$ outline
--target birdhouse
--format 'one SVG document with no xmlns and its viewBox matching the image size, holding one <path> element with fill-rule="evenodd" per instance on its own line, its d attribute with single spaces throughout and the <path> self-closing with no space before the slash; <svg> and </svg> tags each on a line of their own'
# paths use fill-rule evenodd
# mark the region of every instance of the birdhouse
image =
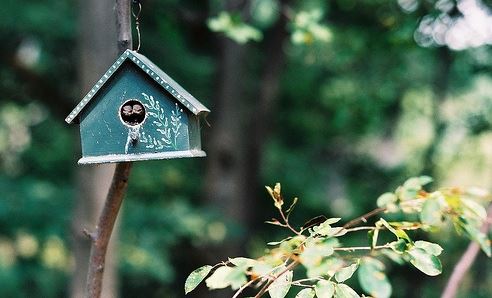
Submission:
<svg viewBox="0 0 492 298">
<path fill-rule="evenodd" d="M 207 108 L 146 57 L 134 51 L 128 50 L 121 55 L 66 118 L 67 123 L 79 123 L 82 149 L 82 157 L 77 163 L 84 164 L 118 162 L 189 157 L 201 157 L 207 155 L 201 150 L 200 127 L 200 117 L 210 112 Z"/>
</svg>

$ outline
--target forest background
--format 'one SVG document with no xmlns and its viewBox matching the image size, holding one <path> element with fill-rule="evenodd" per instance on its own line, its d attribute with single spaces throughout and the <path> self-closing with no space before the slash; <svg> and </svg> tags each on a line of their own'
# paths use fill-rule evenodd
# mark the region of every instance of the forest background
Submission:
<svg viewBox="0 0 492 298">
<path fill-rule="evenodd" d="M 424 174 L 435 177 L 433 186 L 478 186 L 489 190 L 492 185 L 492 1 L 486 0 L 333 0 L 329 1 L 249 0 L 200 1 L 142 0 L 141 51 L 213 111 L 201 132 L 207 158 L 135 163 L 110 255 L 104 295 L 126 297 L 183 297 L 183 284 L 188 273 L 203 263 L 215 263 L 229 256 L 262 254 L 265 242 L 282 238 L 282 231 L 262 223 L 275 214 L 263 186 L 282 182 L 284 194 L 301 197 L 292 221 L 299 225 L 315 216 L 353 218 L 375 208 L 378 195 L 390 191 L 409 177 Z M 82 297 L 89 244 L 81 229 L 92 229 L 112 174 L 112 166 L 76 166 L 80 153 L 78 126 L 67 126 L 63 119 L 117 56 L 113 1 L 5 0 L 0 7 L 0 91 L 0 297 Z M 432 279 L 408 267 L 390 267 L 394 297 L 438 297 L 452 269 L 468 243 L 456 239 L 451 231 L 430 237 L 444 244 L 443 275 Z M 481 254 L 460 290 L 463 297 L 489 297 L 492 292 L 492 263 Z M 201 288 L 192 297 L 219 297 Z"/>
</svg>

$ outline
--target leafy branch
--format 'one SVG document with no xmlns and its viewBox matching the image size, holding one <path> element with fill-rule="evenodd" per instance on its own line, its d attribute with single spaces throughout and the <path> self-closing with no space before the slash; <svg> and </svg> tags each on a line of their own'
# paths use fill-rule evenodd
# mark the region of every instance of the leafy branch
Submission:
<svg viewBox="0 0 492 298">
<path fill-rule="evenodd" d="M 289 217 L 299 199 L 294 198 L 289 207 L 284 209 L 285 201 L 281 193 L 281 184 L 266 188 L 280 216 L 266 222 L 287 229 L 292 235 L 279 241 L 267 243 L 271 247 L 264 255 L 257 259 L 239 257 L 213 266 L 204 266 L 190 273 L 185 285 L 185 293 L 189 293 L 203 281 L 210 290 L 220 289 L 230 287 L 236 291 L 233 298 L 237 298 L 248 286 L 257 289 L 257 294 L 253 297 L 261 297 L 268 293 L 271 298 L 284 298 L 293 287 L 301 288 L 296 297 L 301 298 L 359 297 L 359 294 L 346 283 L 356 272 L 360 286 L 368 294 L 375 297 L 390 297 L 392 288 L 386 273 L 386 264 L 391 262 L 401 265 L 407 263 L 429 276 L 439 275 L 443 270 L 439 257 L 443 250 L 440 245 L 428 241 L 412 239 L 412 231 L 419 230 L 430 232 L 440 231 L 448 222 L 455 227 L 458 233 L 476 241 L 487 255 L 491 255 L 490 241 L 480 228 L 487 218 L 486 210 L 476 201 L 489 199 L 488 194 L 471 189 L 466 191 L 455 188 L 445 188 L 429 193 L 422 188 L 433 180 L 425 175 L 409 179 L 394 191 L 383 194 L 377 200 L 378 208 L 339 227 L 340 218 L 315 217 L 307 222 L 301 227 L 295 227 L 289 221 Z M 347 234 L 365 232 L 369 238 L 369 245 L 353 246 L 344 246 L 342 240 Z M 411 221 L 389 221 L 382 217 L 369 224 L 369 219 L 379 215 L 392 213 L 413 219 Z M 379 243 L 383 233 L 393 238 L 391 242 Z"/>
<path fill-rule="evenodd" d="M 291 32 L 291 41 L 297 45 L 311 45 L 316 42 L 325 43 L 332 41 L 332 31 L 324 22 L 323 18 L 325 13 L 323 9 L 319 8 L 294 9 L 285 3 L 277 5 L 272 3 L 264 5 L 257 6 L 250 11 L 250 16 L 245 18 L 244 14 L 240 11 L 221 11 L 217 16 L 210 18 L 207 22 L 209 29 L 214 32 L 220 33 L 240 44 L 244 44 L 251 41 L 262 41 L 264 31 L 279 19 L 281 14 L 285 16 L 288 21 L 288 28 Z M 248 24 L 244 19 L 251 19 Z M 262 3 L 267 1 L 258 1 Z"/>
</svg>

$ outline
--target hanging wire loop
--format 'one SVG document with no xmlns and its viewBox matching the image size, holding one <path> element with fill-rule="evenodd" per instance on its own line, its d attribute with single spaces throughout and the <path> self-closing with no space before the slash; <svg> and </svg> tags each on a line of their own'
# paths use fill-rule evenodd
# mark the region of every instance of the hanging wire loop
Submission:
<svg viewBox="0 0 492 298">
<path fill-rule="evenodd" d="M 135 5 L 132 5 L 132 16 L 134 17 L 135 21 L 135 25 L 137 36 L 137 47 L 135 51 L 138 52 L 140 48 L 141 43 L 140 24 L 140 16 L 142 8 L 141 2 L 138 0 L 132 0 L 132 3 Z M 137 6 L 137 8 L 135 12 L 134 6 Z"/>
</svg>

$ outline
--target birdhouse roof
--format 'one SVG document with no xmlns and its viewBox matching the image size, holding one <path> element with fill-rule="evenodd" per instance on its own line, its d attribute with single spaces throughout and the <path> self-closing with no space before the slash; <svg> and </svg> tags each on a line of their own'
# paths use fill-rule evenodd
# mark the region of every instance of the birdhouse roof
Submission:
<svg viewBox="0 0 492 298">
<path fill-rule="evenodd" d="M 113 64 L 91 89 L 88 93 L 64 120 L 68 123 L 77 122 L 77 117 L 80 113 L 97 94 L 100 90 L 127 60 L 131 62 L 142 70 L 144 74 L 145 74 L 153 80 L 185 107 L 192 113 L 196 115 L 205 114 L 211 111 L 207 108 L 169 76 L 146 57 L 132 50 L 126 50 Z"/>
</svg>

